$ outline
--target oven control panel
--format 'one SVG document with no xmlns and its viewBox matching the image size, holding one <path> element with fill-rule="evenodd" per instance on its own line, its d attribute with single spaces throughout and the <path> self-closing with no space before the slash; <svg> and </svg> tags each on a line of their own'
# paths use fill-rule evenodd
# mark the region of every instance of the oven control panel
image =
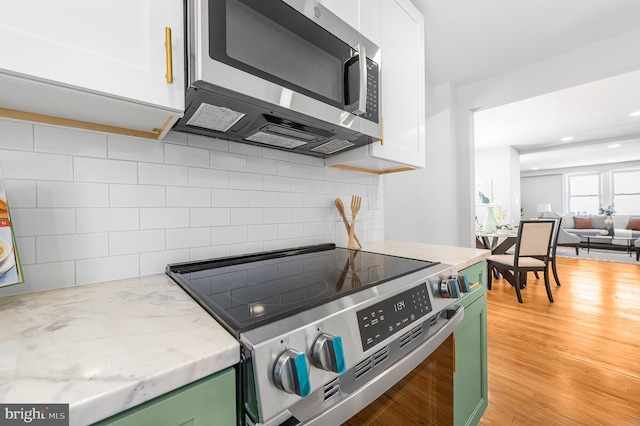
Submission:
<svg viewBox="0 0 640 426">
<path fill-rule="evenodd" d="M 391 336 L 398 331 L 432 312 L 432 308 L 426 282 L 409 290 L 405 291 L 357 312 L 357 316 L 363 352 Z"/>
</svg>

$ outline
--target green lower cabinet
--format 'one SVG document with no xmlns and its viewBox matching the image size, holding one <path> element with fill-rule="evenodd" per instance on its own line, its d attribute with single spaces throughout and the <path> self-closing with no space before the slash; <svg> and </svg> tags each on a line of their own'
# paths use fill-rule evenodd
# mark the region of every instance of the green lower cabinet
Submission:
<svg viewBox="0 0 640 426">
<path fill-rule="evenodd" d="M 236 424 L 235 370 L 230 368 L 221 372 L 175 390 L 136 407 L 97 423 L 97 425 L 128 426 L 207 426 L 211 425 L 220 426 L 230 426 Z"/>
<path fill-rule="evenodd" d="M 469 425 L 477 425 L 488 405 L 487 345 L 486 280 L 486 262 L 483 261 L 461 271 L 460 275 L 467 275 L 470 282 L 478 282 L 482 285 L 477 286 L 459 300 L 457 304 L 465 309 L 463 321 L 454 332 L 455 341 L 456 369 L 454 376 L 454 425 L 458 426 Z"/>
</svg>

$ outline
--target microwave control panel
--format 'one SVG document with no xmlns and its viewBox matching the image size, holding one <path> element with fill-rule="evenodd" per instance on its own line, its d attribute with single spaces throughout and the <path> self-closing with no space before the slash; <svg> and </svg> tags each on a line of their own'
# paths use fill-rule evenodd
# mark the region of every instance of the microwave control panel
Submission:
<svg viewBox="0 0 640 426">
<path fill-rule="evenodd" d="M 361 116 L 368 120 L 379 124 L 379 67 L 377 63 L 368 58 L 367 59 L 367 88 L 366 113 Z"/>
</svg>

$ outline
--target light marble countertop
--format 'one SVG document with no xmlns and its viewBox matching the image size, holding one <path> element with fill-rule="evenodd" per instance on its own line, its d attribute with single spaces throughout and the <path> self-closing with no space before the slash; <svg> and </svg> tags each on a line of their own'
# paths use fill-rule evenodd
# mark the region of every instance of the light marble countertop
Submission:
<svg viewBox="0 0 640 426">
<path fill-rule="evenodd" d="M 70 425 L 85 425 L 103 419 L 235 364 L 239 362 L 239 343 L 165 274 L 52 290 L 23 295 L 0 298 L 0 403 L 70 403 Z"/>
<path fill-rule="evenodd" d="M 165 274 L 160 274 L 132 279 L 80 286 L 0 298 L 0 403 L 70 403 L 70 425 L 86 425 L 103 419 L 231 366 L 239 362 L 239 343 Z M 461 270 L 491 255 L 487 250 L 395 241 L 383 241 L 364 245 L 363 250 L 450 264 Z"/>
<path fill-rule="evenodd" d="M 435 261 L 455 266 L 460 270 L 472 265 L 484 259 L 488 258 L 491 254 L 489 250 L 470 248 L 410 242 L 387 240 L 378 242 L 365 244 L 362 250 L 404 257 L 430 261 Z"/>
</svg>

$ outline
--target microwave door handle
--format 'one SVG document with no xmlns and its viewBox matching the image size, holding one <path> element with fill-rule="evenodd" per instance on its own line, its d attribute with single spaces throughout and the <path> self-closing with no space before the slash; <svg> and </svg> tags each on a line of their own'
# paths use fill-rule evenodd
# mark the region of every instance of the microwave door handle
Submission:
<svg viewBox="0 0 640 426">
<path fill-rule="evenodd" d="M 368 74 L 367 61 L 366 50 L 363 44 L 358 44 L 356 47 L 359 53 L 360 78 L 359 85 L 359 95 L 358 100 L 357 107 L 352 113 L 356 115 L 361 115 L 366 113 L 366 104 L 367 92 Z"/>
</svg>

